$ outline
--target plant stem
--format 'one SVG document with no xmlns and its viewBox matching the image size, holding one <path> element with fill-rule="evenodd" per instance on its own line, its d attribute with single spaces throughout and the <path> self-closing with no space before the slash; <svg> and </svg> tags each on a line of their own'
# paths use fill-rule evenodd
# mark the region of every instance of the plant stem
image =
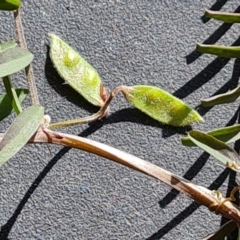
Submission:
<svg viewBox="0 0 240 240">
<path fill-rule="evenodd" d="M 92 122 L 102 118 L 106 116 L 108 112 L 109 108 L 109 106 L 112 100 L 116 95 L 118 92 L 122 90 L 122 86 L 120 86 L 118 87 L 112 91 L 104 104 L 97 113 L 94 114 L 90 116 L 84 118 L 80 118 L 66 121 L 62 122 L 58 122 L 56 123 L 50 124 L 48 128 L 50 129 L 54 129 L 62 127 L 66 127 L 75 125 L 80 124 L 84 124 Z"/>
<path fill-rule="evenodd" d="M 32 105 L 39 105 L 39 101 L 37 91 L 36 84 L 34 79 L 33 70 L 31 66 L 32 65 L 30 65 L 25 68 L 25 71 L 26 77 L 29 87 L 30 95 L 31 97 Z M 15 12 L 14 10 L 14 17 L 16 29 L 17 37 L 21 48 L 27 49 L 27 46 L 25 38 L 20 14 L 20 10 L 16 10 Z"/>
<path fill-rule="evenodd" d="M 17 95 L 15 90 L 12 85 L 10 76 L 7 76 L 3 77 L 3 82 L 8 96 L 11 102 L 11 104 L 13 108 L 17 114 L 17 115 L 21 113 L 22 112 L 22 108 Z"/>
<path fill-rule="evenodd" d="M 161 181 L 165 183 L 179 191 L 201 204 L 209 208 L 209 210 L 214 211 L 218 214 L 221 214 L 226 217 L 234 221 L 240 226 L 240 208 L 236 205 L 229 201 L 225 198 L 220 198 L 213 193 L 213 191 L 199 185 L 197 185 L 189 181 L 166 170 L 132 155 L 107 145 L 88 139 L 68 134 L 57 132 L 52 131 L 46 128 L 39 127 L 39 129 L 33 136 L 28 143 L 49 143 L 61 145 L 78 149 L 95 154 L 138 171 Z M 0 142 L 3 135 L 5 134 L 0 134 Z"/>
<path fill-rule="evenodd" d="M 45 128 L 39 129 L 36 133 L 29 141 L 29 143 L 51 143 L 79 149 L 88 152 L 92 153 L 128 167 L 143 173 L 154 178 L 159 180 L 165 183 L 179 191 L 201 204 L 208 207 L 211 211 L 215 211 L 217 214 L 221 214 L 226 217 L 233 220 L 238 224 L 240 224 L 240 208 L 236 205 L 222 197 L 221 199 L 214 195 L 213 192 L 206 188 L 195 184 L 185 179 L 170 172 L 151 163 L 143 160 L 137 157 L 112 147 L 92 140 L 68 134 L 57 132 L 55 132 Z"/>
</svg>

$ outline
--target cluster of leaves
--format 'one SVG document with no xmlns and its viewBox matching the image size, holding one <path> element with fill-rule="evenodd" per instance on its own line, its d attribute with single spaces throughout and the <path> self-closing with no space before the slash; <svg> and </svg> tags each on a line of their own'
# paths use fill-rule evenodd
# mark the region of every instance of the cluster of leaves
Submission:
<svg viewBox="0 0 240 240">
<path fill-rule="evenodd" d="M 238 188 L 233 191 L 230 197 L 225 199 L 217 192 L 213 192 L 203 187 L 197 185 L 146 161 L 106 145 L 83 138 L 50 130 L 55 128 L 94 121 L 107 115 L 110 103 L 113 98 L 118 92 L 122 93 L 128 102 L 141 111 L 160 122 L 173 126 L 185 126 L 204 119 L 197 112 L 182 101 L 163 90 L 153 86 L 140 85 L 132 86 L 119 86 L 108 94 L 97 71 L 66 43 L 55 35 L 51 34 L 50 56 L 55 67 L 62 78 L 89 102 L 100 107 L 99 111 L 92 116 L 50 124 L 50 117 L 44 114 L 44 108 L 38 105 L 34 105 L 22 110 L 21 103 L 29 91 L 25 89 L 15 89 L 12 84 L 10 75 L 28 67 L 34 56 L 27 50 L 17 46 L 16 41 L 9 41 L 0 44 L 0 76 L 3 80 L 6 92 L 0 96 L 0 121 L 14 111 L 18 115 L 6 133 L 0 136 L 0 166 L 8 160 L 28 143 L 52 143 L 76 148 L 96 154 L 134 169 L 166 183 L 207 207 L 212 211 L 216 211 L 232 220 L 218 231 L 205 239 L 218 239 L 227 235 L 240 223 L 240 212 L 239 207 L 229 201 L 234 200 L 234 193 Z M 236 171 L 240 170 L 240 157 L 227 143 L 234 142 L 239 139 L 240 125 L 235 125 L 206 133 L 194 130 L 189 132 L 188 137 L 181 139 L 184 146 L 198 146 L 206 151 L 222 162 L 226 166 Z M 238 47 L 207 46 L 198 44 L 196 48 L 200 51 L 227 57 L 237 57 Z M 240 95 L 238 88 L 232 91 L 202 101 L 202 106 L 210 106 L 235 101 Z M 215 19 L 236 22 L 240 19 L 239 15 L 214 13 L 208 11 L 206 15 Z M 17 10 L 22 3 L 17 0 L 2 0 L 0 4 L 0 10 Z"/>
<path fill-rule="evenodd" d="M 12 85 L 11 75 L 29 66 L 34 56 L 26 49 L 19 47 L 16 41 L 12 40 L 0 44 L 0 76 L 3 80 L 4 85 L 6 92 L 0 96 L 0 121 L 5 118 L 14 111 L 17 115 L 22 114 L 24 122 L 20 124 L 21 118 L 16 118 L 15 125 L 12 125 L 3 139 L 0 143 L 0 166 L 10 158 L 24 146 L 32 135 L 38 128 L 40 123 L 43 116 L 43 108 L 39 106 L 33 106 L 23 111 L 21 105 L 21 103 L 24 99 L 28 93 L 28 89 L 17 89 Z M 17 10 L 21 6 L 21 2 L 18 0 L 4 0 L 0 2 L 0 10 Z M 31 113 L 34 109 L 34 114 L 41 110 L 42 114 L 36 114 L 39 116 L 35 118 Z M 28 127 L 26 128 L 19 128 L 19 123 L 20 126 L 27 123 Z M 27 129 L 27 133 L 25 130 L 22 129 Z"/>
<path fill-rule="evenodd" d="M 95 69 L 88 63 L 75 51 L 71 47 L 58 37 L 55 35 L 51 34 L 51 41 L 50 56 L 55 67 L 62 78 L 66 80 L 68 84 L 72 87 L 87 100 L 94 105 L 106 108 L 110 103 L 106 89 L 101 80 L 99 75 Z M 201 116 L 193 109 L 188 106 L 182 101 L 163 90 L 152 86 L 137 85 L 135 86 L 120 86 L 113 90 L 110 95 L 111 100 L 118 92 L 122 92 L 127 100 L 129 102 L 137 108 L 151 117 L 165 124 L 176 126 L 186 126 L 196 121 L 203 120 Z M 50 128 L 57 127 L 56 123 L 53 127 L 50 124 Z M 60 123 L 61 126 L 66 125 L 66 123 Z M 75 123 L 79 123 L 77 120 Z"/>
<path fill-rule="evenodd" d="M 240 171 L 240 158 L 238 154 L 229 146 L 226 144 L 229 143 L 234 142 L 240 139 L 240 124 L 219 129 L 218 129 L 205 133 L 198 131 L 191 131 L 187 134 L 190 136 L 182 139 L 183 145 L 188 146 L 198 146 L 205 150 L 219 160 L 225 165 L 236 171 Z M 240 58 L 240 46 L 225 46 L 213 45 L 197 44 L 196 49 L 201 52 L 227 58 Z M 235 101 L 239 99 L 240 93 L 240 87 L 237 88 L 225 93 L 213 96 L 209 98 L 201 100 L 203 107 L 211 107 L 216 105 L 230 103 Z M 205 15 L 206 17 L 211 18 L 228 23 L 240 23 L 240 14 L 236 13 L 224 13 L 213 11 L 206 10 Z"/>
<path fill-rule="evenodd" d="M 188 137 L 182 138 L 182 144 L 186 146 L 191 147 L 197 146 L 199 147 L 213 156 L 227 167 L 228 167 L 237 172 L 240 172 L 240 157 L 236 151 L 227 144 L 235 142 L 240 139 L 240 124 L 236 124 L 236 125 L 225 127 L 218 129 L 213 130 L 209 132 L 204 132 L 193 130 L 188 133 Z M 219 57 L 232 58 L 240 58 L 240 46 L 229 46 L 211 45 L 201 44 L 197 43 L 196 49 L 200 52 L 214 55 Z M 240 93 L 240 86 L 228 92 L 210 97 L 201 101 L 203 107 L 211 107 L 217 105 L 229 103 L 233 102 L 239 99 Z M 222 13 L 222 12 L 206 10 L 205 13 L 205 17 L 210 18 L 227 23 L 240 23 L 240 13 Z M 233 227 L 231 220 L 224 227 L 220 229 L 214 234 L 209 235 L 206 239 L 212 240 L 217 239 L 221 239 L 229 235 L 237 226 Z M 233 201 L 235 201 L 234 193 L 240 188 L 236 187 L 232 192 L 230 198 Z M 240 239 L 240 234 L 238 234 L 238 239 Z"/>
</svg>

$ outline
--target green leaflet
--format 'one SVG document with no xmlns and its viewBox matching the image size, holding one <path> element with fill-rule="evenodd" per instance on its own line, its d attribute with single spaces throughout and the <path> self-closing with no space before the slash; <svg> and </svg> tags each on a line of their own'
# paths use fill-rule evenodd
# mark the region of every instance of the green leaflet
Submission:
<svg viewBox="0 0 240 240">
<path fill-rule="evenodd" d="M 8 48 L 4 50 L 6 51 L 0 52 L 0 77 L 4 77 L 10 75 L 23 69 L 30 64 L 33 59 L 33 55 L 27 50 L 23 49 L 19 47 L 16 47 L 12 48 Z"/>
<path fill-rule="evenodd" d="M 199 147 L 216 158 L 216 159 L 220 161 L 226 166 L 234 170 L 239 172 L 240 170 L 240 158 L 236 151 L 223 142 L 205 133 L 199 131 L 193 130 L 189 132 L 188 131 L 188 136 L 192 142 L 193 142 Z"/>
<path fill-rule="evenodd" d="M 227 46 L 211 45 L 201 44 L 197 43 L 196 50 L 197 50 L 202 53 L 206 53 L 218 56 L 218 57 L 233 58 L 239 58 L 240 56 L 240 47 L 238 46 Z"/>
<path fill-rule="evenodd" d="M 0 52 L 2 52 L 10 48 L 16 47 L 17 46 L 17 42 L 14 40 L 9 40 L 11 41 L 4 42 L 0 44 Z"/>
<path fill-rule="evenodd" d="M 236 125 L 235 125 L 222 128 L 216 129 L 212 131 L 205 133 L 209 135 L 210 135 L 219 140 L 224 142 L 229 143 L 234 142 L 240 139 L 240 124 Z M 188 137 L 184 137 L 180 140 L 182 140 L 182 144 L 186 146 L 193 147 L 191 146 L 196 146 Z"/>
<path fill-rule="evenodd" d="M 204 15 L 208 18 L 212 18 L 216 20 L 222 21 L 228 23 L 240 23 L 240 14 L 238 13 L 225 13 L 217 11 L 206 10 Z"/>
<path fill-rule="evenodd" d="M 0 0 L 0 10 L 6 10 L 10 11 L 13 10 L 17 10 L 21 5 L 21 1 L 19 0 Z"/>
<path fill-rule="evenodd" d="M 203 108 L 204 107 L 209 107 L 221 104 L 234 102 L 234 101 L 238 99 L 240 95 L 240 87 L 238 87 L 230 91 L 229 91 L 225 93 L 214 96 L 207 99 L 203 99 L 201 100 Z"/>
<path fill-rule="evenodd" d="M 13 108 L 10 100 L 8 95 L 6 94 L 2 94 L 4 95 L 0 95 L 0 121 L 2 120 L 10 114 L 13 110 Z M 16 89 L 16 93 L 20 103 L 24 100 L 28 93 L 28 90 L 26 89 Z"/>
<path fill-rule="evenodd" d="M 6 92 L 9 98 L 13 108 L 17 114 L 17 115 L 21 113 L 22 112 L 22 108 L 20 103 L 18 99 L 18 97 L 14 88 L 12 85 L 10 76 L 5 76 L 4 78 L 3 76 L 3 81 Z"/>
<path fill-rule="evenodd" d="M 203 121 L 202 117 L 193 109 L 187 105 L 181 100 L 175 97 L 169 93 L 159 88 L 151 86 L 143 85 L 137 85 L 131 87 L 123 86 L 122 90 L 127 100 L 131 103 L 137 108 L 151 117 L 163 123 L 176 127 L 189 125 L 196 121 Z"/>
<path fill-rule="evenodd" d="M 32 136 L 37 130 L 42 120 L 44 113 L 44 108 L 41 106 L 34 105 L 24 110 L 14 121 L 10 127 L 5 134 L 1 142 L 0 143 L 0 166 L 1 166 L 21 149 L 29 140 Z"/>
<path fill-rule="evenodd" d="M 88 101 L 94 105 L 98 106 L 102 106 L 106 99 L 106 94 L 105 89 L 102 84 L 101 80 L 96 70 L 85 60 L 73 49 L 66 43 L 57 36 L 53 34 L 50 34 L 51 39 L 50 56 L 55 67 L 61 77 L 73 88 L 79 93 Z"/>
</svg>

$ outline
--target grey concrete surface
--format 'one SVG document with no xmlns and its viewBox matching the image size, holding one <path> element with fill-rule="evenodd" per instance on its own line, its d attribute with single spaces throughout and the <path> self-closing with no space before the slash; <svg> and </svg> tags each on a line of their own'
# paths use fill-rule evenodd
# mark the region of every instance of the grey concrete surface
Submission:
<svg viewBox="0 0 240 240">
<path fill-rule="evenodd" d="M 238 103 L 219 106 L 209 109 L 199 107 L 200 99 L 235 88 L 238 84 L 240 69 L 240 61 L 233 59 L 222 59 L 207 55 L 201 55 L 194 51 L 196 42 L 214 43 L 230 45 L 234 43 L 240 45 L 239 34 L 240 27 L 202 18 L 205 9 L 228 11 L 240 10 L 238 1 L 216 0 L 179 1 L 175 0 L 138 0 L 134 1 L 110 0 L 81 1 L 77 0 L 45 0 L 39 1 L 23 0 L 22 17 L 28 48 L 35 56 L 33 63 L 34 73 L 41 103 L 54 122 L 89 115 L 98 110 L 88 103 L 67 85 L 63 81 L 53 69 L 49 56 L 49 33 L 54 33 L 60 36 L 78 51 L 97 69 L 109 91 L 120 85 L 148 84 L 160 87 L 172 93 L 197 109 L 204 117 L 205 123 L 193 124 L 192 128 L 207 131 L 211 129 L 235 123 L 237 119 Z M 115 240 L 200 239 L 215 230 L 226 220 L 193 202 L 164 184 L 144 175 L 94 155 L 73 149 L 64 148 L 60 146 L 28 145 L 0 169 L 0 239 L 24 240 L 107 239 Z M 187 178 L 203 186 L 221 190 L 225 196 L 238 180 L 235 173 L 225 170 L 223 166 L 207 154 L 196 148 L 187 148 L 181 145 L 180 138 L 185 135 L 187 128 L 174 128 L 160 124 L 131 107 L 122 96 L 118 96 L 111 104 L 111 112 L 107 118 L 92 124 L 71 127 L 62 131 L 82 136 L 107 144 L 135 155 Z M 13 19 L 10 13 L 0 12 L 0 42 L 14 38 Z M 12 115 L 0 123 L 0 132 L 4 132 L 11 123 L 15 115 Z M 20 74 L 13 77 L 15 86 L 27 86 Z M 24 106 L 29 106 L 29 97 Z M 236 143 L 235 147 L 238 152 L 240 148 Z M 1 83 L 0 92 L 4 91 Z"/>
</svg>

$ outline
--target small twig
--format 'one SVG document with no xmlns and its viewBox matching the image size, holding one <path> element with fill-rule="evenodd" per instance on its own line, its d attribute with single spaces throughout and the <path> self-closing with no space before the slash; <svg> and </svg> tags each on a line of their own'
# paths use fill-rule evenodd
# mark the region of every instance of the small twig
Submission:
<svg viewBox="0 0 240 240">
<path fill-rule="evenodd" d="M 58 122 L 56 123 L 50 124 L 48 128 L 50 129 L 54 129 L 62 127 L 66 127 L 75 125 L 80 124 L 84 124 L 92 122 L 102 118 L 106 116 L 108 112 L 109 108 L 109 106 L 112 100 L 116 95 L 118 92 L 122 90 L 122 86 L 120 86 L 118 87 L 112 91 L 104 104 L 97 113 L 94 114 L 90 116 L 84 118 L 80 118 L 66 121 L 62 122 Z"/>
<path fill-rule="evenodd" d="M 26 77 L 29 87 L 30 94 L 32 102 L 32 105 L 39 105 L 39 101 L 38 97 L 37 90 L 34 78 L 33 71 L 33 70 L 30 64 L 29 66 L 25 68 L 25 71 Z M 21 19 L 20 12 L 21 11 L 17 10 L 15 11 L 14 12 L 14 18 L 16 29 L 17 36 L 20 47 L 27 49 L 27 46 L 24 34 L 24 32 Z"/>
</svg>

